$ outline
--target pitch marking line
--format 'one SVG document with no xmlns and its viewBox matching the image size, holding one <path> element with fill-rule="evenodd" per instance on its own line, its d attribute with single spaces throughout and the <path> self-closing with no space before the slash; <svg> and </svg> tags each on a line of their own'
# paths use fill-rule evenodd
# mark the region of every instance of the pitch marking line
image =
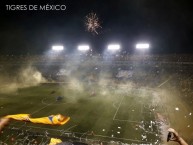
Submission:
<svg viewBox="0 0 193 145">
<path fill-rule="evenodd" d="M 115 118 L 122 103 L 125 96 L 123 96 L 121 102 L 120 102 L 118 107 L 114 115 L 113 120 L 115 120 Z"/>
<path fill-rule="evenodd" d="M 100 135 L 95 135 L 95 136 L 107 138 L 114 139 L 125 140 L 137 142 L 144 143 L 149 143 L 150 145 L 150 142 L 139 140 L 130 139 L 124 138 L 112 137 Z"/>
<path fill-rule="evenodd" d="M 112 119 L 115 121 L 128 122 L 136 123 L 140 123 L 140 122 L 129 120 L 124 120 L 116 119 Z"/>
<path fill-rule="evenodd" d="M 65 130 L 61 131 L 60 137 L 61 136 L 67 132 L 67 131 L 71 130 L 71 129 L 76 127 L 78 125 L 73 125 L 75 126 L 72 126 Z"/>
<path fill-rule="evenodd" d="M 53 104 L 57 101 L 53 101 L 55 102 L 48 104 L 41 108 L 29 114 L 31 115 L 36 113 L 44 109 L 52 104 Z"/>
<path fill-rule="evenodd" d="M 166 83 L 171 79 L 173 78 L 171 77 L 165 81 L 158 86 L 158 88 L 159 88 Z"/>
<path fill-rule="evenodd" d="M 47 105 L 43 107 L 29 114 L 31 115 L 41 111 L 42 110 L 49 106 L 50 105 Z"/>
<path fill-rule="evenodd" d="M 121 102 L 120 102 L 118 107 L 116 107 L 117 109 L 114 115 L 113 120 L 115 121 L 126 122 L 137 123 L 141 123 L 138 121 L 134 121 L 127 119 L 129 120 L 116 119 L 116 116 L 118 112 L 120 107 L 122 104 L 123 100 L 125 96 L 123 96 Z M 133 106 L 133 102 L 132 104 L 128 107 L 132 107 Z M 114 108 L 114 103 L 113 106 Z M 142 108 L 142 107 L 141 106 L 141 108 Z"/>
<path fill-rule="evenodd" d="M 132 139 L 124 138 L 113 137 L 100 135 L 99 134 L 94 136 L 99 137 L 114 139 L 124 140 L 127 141 L 125 140 L 130 141 L 138 142 L 143 143 L 141 142 L 146 143 L 151 143 L 146 141 L 136 140 Z M 31 128 L 42 129 L 55 131 L 59 131 L 60 132 L 64 130 L 54 129 L 53 129 L 42 127 L 28 126 L 27 127 Z M 86 133 L 74 132 L 70 132 L 73 133 L 83 135 Z"/>
<path fill-rule="evenodd" d="M 126 120 L 116 119 L 116 116 L 118 112 L 120 107 L 122 104 L 123 100 L 125 96 L 123 96 L 121 101 L 120 102 L 118 107 L 116 107 L 117 109 L 114 115 L 113 120 L 116 121 L 126 122 L 137 123 L 141 123 L 138 121 Z M 129 107 L 133 106 L 133 104 L 129 106 Z M 114 103 L 113 106 L 114 108 Z"/>
<path fill-rule="evenodd" d="M 73 128 L 77 126 L 78 125 L 73 125 L 75 126 L 72 126 L 65 130 L 66 131 L 68 131 Z"/>
</svg>

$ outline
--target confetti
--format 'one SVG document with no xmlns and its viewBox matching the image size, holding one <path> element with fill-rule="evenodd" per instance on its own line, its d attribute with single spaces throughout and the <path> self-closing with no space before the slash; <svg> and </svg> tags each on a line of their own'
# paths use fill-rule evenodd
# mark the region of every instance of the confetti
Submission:
<svg viewBox="0 0 193 145">
<path fill-rule="evenodd" d="M 174 109 L 177 111 L 179 111 L 179 108 L 177 107 Z"/>
</svg>

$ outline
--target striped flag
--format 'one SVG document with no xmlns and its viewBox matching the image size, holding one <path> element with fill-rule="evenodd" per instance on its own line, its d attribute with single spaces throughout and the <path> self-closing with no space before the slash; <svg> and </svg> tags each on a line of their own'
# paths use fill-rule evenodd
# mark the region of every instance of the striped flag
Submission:
<svg viewBox="0 0 193 145">
<path fill-rule="evenodd" d="M 49 117 L 33 118 L 29 116 L 31 115 L 27 114 L 17 114 L 13 115 L 8 115 L 3 118 L 7 118 L 21 121 L 28 121 L 34 123 L 46 124 L 53 125 L 63 125 L 69 121 L 70 119 L 70 117 L 61 115 L 62 114 L 53 115 L 47 116 Z"/>
</svg>

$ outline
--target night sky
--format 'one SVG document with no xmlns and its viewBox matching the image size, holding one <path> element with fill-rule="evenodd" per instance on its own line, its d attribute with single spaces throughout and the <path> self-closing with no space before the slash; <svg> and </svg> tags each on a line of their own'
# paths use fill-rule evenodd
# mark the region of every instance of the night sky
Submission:
<svg viewBox="0 0 193 145">
<path fill-rule="evenodd" d="M 106 47 L 108 43 L 115 42 L 120 43 L 123 49 L 131 53 L 133 52 L 135 43 L 139 41 L 147 41 L 152 45 L 151 52 L 153 54 L 189 53 L 193 53 L 193 6 L 190 0 L 59 0 L 12 0 L 2 0 L 0 3 L 0 52 L 2 54 L 12 54 L 16 55 L 23 54 L 42 54 L 49 49 L 50 49 L 53 44 L 64 44 L 65 48 L 70 52 L 76 49 L 77 45 L 81 43 L 88 43 L 97 52 L 102 52 Z M 46 11 L 36 10 L 31 11 L 27 10 L 19 10 L 11 11 L 6 9 L 6 5 L 47 5 L 45 4 L 54 5 L 66 5 L 66 10 L 55 11 L 55 10 Z M 96 13 L 101 23 L 102 28 L 98 30 L 99 34 L 97 35 L 87 31 L 84 23 L 86 15 L 91 12 Z"/>
</svg>

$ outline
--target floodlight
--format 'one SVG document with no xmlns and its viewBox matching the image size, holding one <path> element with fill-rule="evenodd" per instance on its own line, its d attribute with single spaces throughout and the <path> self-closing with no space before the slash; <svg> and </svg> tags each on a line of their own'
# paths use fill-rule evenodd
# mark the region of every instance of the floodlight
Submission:
<svg viewBox="0 0 193 145">
<path fill-rule="evenodd" d="M 79 45 L 78 48 L 79 51 L 88 51 L 90 49 L 89 46 L 90 45 Z"/>
<path fill-rule="evenodd" d="M 110 44 L 112 45 L 108 45 L 108 50 L 115 51 L 120 49 L 120 45 L 118 44 Z"/>
<path fill-rule="evenodd" d="M 64 46 L 60 45 L 54 45 L 56 46 L 52 46 L 52 50 L 57 51 L 62 51 L 64 48 Z"/>
<path fill-rule="evenodd" d="M 141 49 L 142 50 L 149 49 L 150 45 L 147 43 L 140 43 L 136 44 L 136 49 Z"/>
</svg>

